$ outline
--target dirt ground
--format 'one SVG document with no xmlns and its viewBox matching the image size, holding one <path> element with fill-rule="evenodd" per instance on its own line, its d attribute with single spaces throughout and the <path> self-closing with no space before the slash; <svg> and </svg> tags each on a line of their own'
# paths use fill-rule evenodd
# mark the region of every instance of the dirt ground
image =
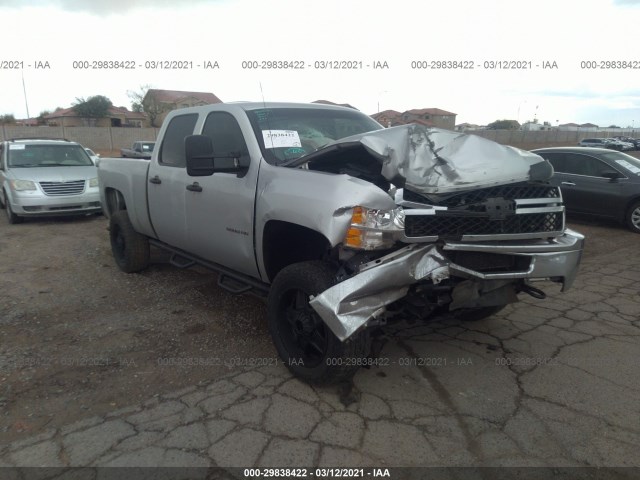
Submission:
<svg viewBox="0 0 640 480">
<path fill-rule="evenodd" d="M 108 240 L 107 221 L 103 216 L 28 220 L 22 225 L 9 225 L 4 214 L 0 219 L 0 444 L 39 431 L 50 426 L 61 426 L 82 417 L 108 412 L 159 394 L 212 379 L 246 362 L 269 362 L 277 358 L 266 327 L 264 301 L 251 296 L 236 297 L 218 289 L 216 275 L 201 269 L 180 270 L 168 264 L 162 253 L 153 253 L 154 264 L 144 273 L 124 274 L 114 265 Z"/>
<path fill-rule="evenodd" d="M 4 215 L 0 219 L 0 444 L 39 432 L 48 427 L 59 427 L 85 417 L 102 414 L 140 402 L 150 397 L 213 379 L 249 362 L 267 363 L 275 361 L 276 355 L 267 330 L 263 300 L 250 296 L 233 296 L 218 288 L 216 275 L 201 269 L 180 270 L 168 264 L 163 253 L 154 252 L 151 268 L 139 274 L 123 274 L 114 264 L 109 245 L 106 218 L 94 215 L 84 217 L 28 220 L 22 225 L 9 225 Z M 600 224 L 582 221 L 570 225 L 588 236 L 585 256 L 608 254 L 615 243 L 637 242 L 637 238 L 614 223 Z"/>
</svg>

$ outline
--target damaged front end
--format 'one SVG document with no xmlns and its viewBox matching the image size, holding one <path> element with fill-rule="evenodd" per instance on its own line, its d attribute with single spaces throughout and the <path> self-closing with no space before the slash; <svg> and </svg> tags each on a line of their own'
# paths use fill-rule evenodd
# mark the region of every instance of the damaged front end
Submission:
<svg viewBox="0 0 640 480">
<path fill-rule="evenodd" d="M 551 165 L 539 156 L 478 137 L 414 125 L 405 125 L 343 139 L 295 162 L 311 170 L 348 174 L 368 181 L 390 193 L 397 207 L 388 211 L 371 210 L 363 206 L 345 206 L 353 214 L 341 250 L 340 282 L 313 298 L 310 304 L 339 339 L 345 340 L 364 327 L 382 323 L 402 310 L 422 319 L 441 312 L 505 305 L 516 301 L 520 291 L 540 296 L 541 292 L 528 283 L 533 280 L 546 279 L 563 284 L 563 290 L 570 287 L 576 276 L 583 248 L 584 236 L 565 228 L 561 191 L 547 182 L 553 173 Z"/>
</svg>

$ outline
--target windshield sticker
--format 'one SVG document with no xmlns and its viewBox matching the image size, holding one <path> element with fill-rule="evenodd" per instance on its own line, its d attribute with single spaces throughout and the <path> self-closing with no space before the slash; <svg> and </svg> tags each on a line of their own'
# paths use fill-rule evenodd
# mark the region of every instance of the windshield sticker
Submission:
<svg viewBox="0 0 640 480">
<path fill-rule="evenodd" d="M 10 144 L 9 147 L 10 150 L 25 150 L 25 144 Z"/>
<path fill-rule="evenodd" d="M 616 164 L 617 163 L 631 172 L 635 174 L 639 174 L 640 176 L 640 168 L 636 166 L 625 160 L 616 160 Z"/>
<path fill-rule="evenodd" d="M 266 149 L 296 147 L 301 147 L 300 139 L 297 131 L 293 130 L 264 130 L 262 131 L 265 147 Z"/>
<path fill-rule="evenodd" d="M 283 151 L 283 154 L 286 159 L 298 158 L 306 154 L 306 150 L 304 148 L 296 147 L 292 147 Z"/>
</svg>

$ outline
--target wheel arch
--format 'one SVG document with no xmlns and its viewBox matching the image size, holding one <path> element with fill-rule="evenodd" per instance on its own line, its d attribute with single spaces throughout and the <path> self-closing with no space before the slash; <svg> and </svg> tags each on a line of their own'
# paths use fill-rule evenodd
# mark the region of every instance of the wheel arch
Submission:
<svg viewBox="0 0 640 480">
<path fill-rule="evenodd" d="M 106 187 L 104 192 L 105 198 L 105 207 L 104 209 L 107 216 L 110 217 L 116 212 L 122 210 L 127 210 L 127 205 L 123 194 L 118 189 L 111 187 Z"/>
<path fill-rule="evenodd" d="M 327 259 L 331 252 L 331 245 L 328 239 L 316 230 L 296 224 L 279 220 L 270 220 L 265 225 L 262 238 L 263 263 L 269 282 L 273 281 L 278 272 L 287 266 L 298 262 Z"/>
<path fill-rule="evenodd" d="M 640 195 L 637 195 L 633 197 L 626 203 L 624 210 L 624 216 L 622 220 L 624 224 L 630 227 L 628 220 L 629 220 L 629 215 L 631 212 L 631 210 L 634 205 L 635 204 L 640 202 Z"/>
</svg>

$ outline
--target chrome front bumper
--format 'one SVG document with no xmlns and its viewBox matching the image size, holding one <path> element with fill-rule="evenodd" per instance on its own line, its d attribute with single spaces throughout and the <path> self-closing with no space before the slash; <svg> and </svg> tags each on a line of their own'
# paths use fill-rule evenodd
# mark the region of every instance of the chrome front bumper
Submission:
<svg viewBox="0 0 640 480">
<path fill-rule="evenodd" d="M 412 244 L 367 264 L 362 265 L 356 275 L 326 290 L 312 299 L 310 304 L 338 338 L 344 341 L 370 320 L 384 313 L 385 306 L 404 297 L 412 284 L 422 281 L 430 281 L 436 284 L 450 277 L 466 278 L 481 282 L 500 281 L 507 283 L 511 280 L 539 280 L 551 278 L 563 284 L 563 291 L 572 285 L 576 277 L 584 245 L 584 236 L 567 228 L 563 235 L 551 240 L 535 240 L 481 243 L 445 242 L 443 246 Z M 444 255 L 448 251 L 482 252 L 496 254 L 525 256 L 530 258 L 527 269 L 493 273 L 483 273 L 453 263 Z"/>
</svg>

